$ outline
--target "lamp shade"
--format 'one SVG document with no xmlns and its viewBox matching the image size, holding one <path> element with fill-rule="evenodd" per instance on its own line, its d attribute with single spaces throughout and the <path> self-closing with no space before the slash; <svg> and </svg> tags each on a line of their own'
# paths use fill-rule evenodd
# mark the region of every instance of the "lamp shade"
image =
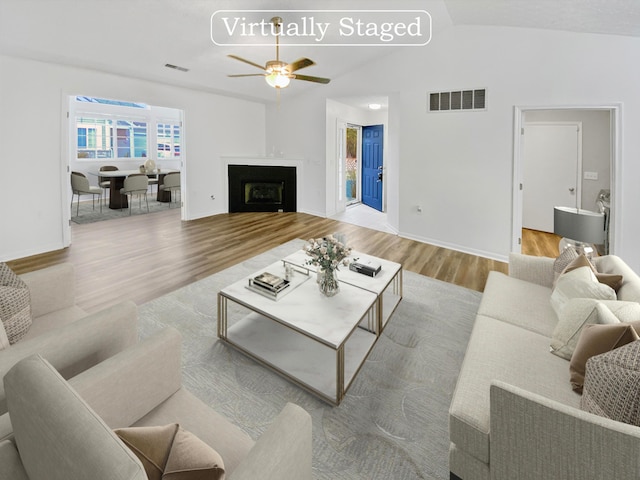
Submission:
<svg viewBox="0 0 640 480">
<path fill-rule="evenodd" d="M 575 241 L 594 244 L 600 244 L 604 243 L 605 235 L 605 221 L 604 214 L 585 210 L 568 207 L 554 207 L 554 233 L 558 235 Z"/>
<path fill-rule="evenodd" d="M 271 86 L 275 88 L 284 88 L 288 86 L 290 82 L 290 78 L 285 74 L 280 72 L 274 71 L 265 77 L 266 82 Z"/>
</svg>

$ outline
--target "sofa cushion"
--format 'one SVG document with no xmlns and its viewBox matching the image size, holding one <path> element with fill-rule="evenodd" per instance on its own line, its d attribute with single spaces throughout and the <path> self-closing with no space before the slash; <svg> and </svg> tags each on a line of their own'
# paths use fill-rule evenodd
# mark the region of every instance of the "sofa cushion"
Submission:
<svg viewBox="0 0 640 480">
<path fill-rule="evenodd" d="M 0 321 L 0 350 L 2 350 L 9 347 L 10 345 L 8 337 L 4 328 L 4 324 Z"/>
<path fill-rule="evenodd" d="M 246 456 L 255 443 L 248 435 L 230 422 L 220 414 L 209 407 L 197 397 L 185 389 L 182 388 L 138 421 L 133 426 L 146 426 L 163 425 L 174 422 L 178 423 L 218 452 L 224 462 L 225 471 L 227 476 L 231 476 L 234 471 Z"/>
<path fill-rule="evenodd" d="M 0 472 L 0 478 L 14 480 L 29 480 L 29 479 L 20 459 L 19 454 L 13 441 L 11 440 L 0 441 L 0 463 L 1 467 Z"/>
<path fill-rule="evenodd" d="M 584 266 L 563 274 L 559 277 L 553 290 L 550 297 L 551 305 L 559 317 L 563 308 L 568 301 L 574 298 L 587 298 L 607 300 L 617 300 L 616 292 L 610 287 L 599 282 L 590 267 Z"/>
<path fill-rule="evenodd" d="M 183 429 L 177 424 L 169 424 L 164 426 L 142 427 L 133 427 L 118 429 L 114 431 L 126 445 L 133 451 L 143 464 L 149 480 L 160 480 L 167 477 L 173 480 L 198 480 L 202 478 L 209 480 L 220 480 L 224 478 L 224 465 L 220 456 L 216 451 L 189 432 Z"/>
<path fill-rule="evenodd" d="M 640 426 L 640 341 L 635 341 L 626 345 L 606 353 L 592 357 L 587 362 L 581 408 L 586 411 L 618 421 Z"/>
<path fill-rule="evenodd" d="M 478 314 L 492 317 L 505 322 L 519 326 L 546 336 L 550 338 L 557 323 L 557 317 L 549 302 L 550 288 L 512 277 L 493 270 L 489 275 L 484 289 L 484 293 L 479 307 Z"/>
<path fill-rule="evenodd" d="M 14 344 L 22 338 L 30 328 L 32 321 L 30 293 L 26 284 L 4 263 L 0 263 L 0 319 L 3 324 L 10 344 Z"/>
<path fill-rule="evenodd" d="M 639 339 L 640 337 L 636 331 L 640 331 L 640 321 L 633 324 L 627 323 L 623 323 L 603 325 L 597 324 L 587 325 L 583 328 L 570 361 L 570 380 L 572 387 L 576 392 L 581 393 L 583 389 L 586 362 L 593 356 L 608 352 Z"/>
<path fill-rule="evenodd" d="M 458 448 L 485 463 L 489 463 L 490 423 L 490 388 L 493 380 L 499 380 L 539 394 L 578 409 L 581 397 L 567 386 L 567 361 L 548 353 L 549 337 L 479 314 L 476 319 L 459 376 L 450 409 L 450 439 Z"/>
<path fill-rule="evenodd" d="M 30 480 L 57 480 L 80 479 L 105 480 L 146 480 L 146 474 L 139 460 L 117 437 L 111 430 L 79 396 L 50 364 L 40 356 L 31 356 L 20 361 L 5 376 L 4 381 L 10 416 L 21 460 Z"/>
<path fill-rule="evenodd" d="M 587 298 L 573 298 L 566 303 L 559 316 L 559 320 L 551 340 L 551 352 L 565 359 L 570 360 L 584 326 L 590 324 L 616 324 L 620 322 L 627 322 L 640 321 L 640 304 L 633 302 L 598 300 Z"/>
</svg>

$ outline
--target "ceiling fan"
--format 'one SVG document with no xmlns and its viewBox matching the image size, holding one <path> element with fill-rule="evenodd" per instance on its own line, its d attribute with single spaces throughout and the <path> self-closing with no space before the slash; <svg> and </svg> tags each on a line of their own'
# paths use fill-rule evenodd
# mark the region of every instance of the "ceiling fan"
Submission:
<svg viewBox="0 0 640 480">
<path fill-rule="evenodd" d="M 256 63 L 235 55 L 228 55 L 229 57 L 256 67 L 264 71 L 264 73 L 254 74 L 241 74 L 227 75 L 231 77 L 263 76 L 268 84 L 277 89 L 288 87 L 291 79 L 301 80 L 324 84 L 330 83 L 330 79 L 326 78 L 298 74 L 293 72 L 316 64 L 315 62 L 307 58 L 301 58 L 289 64 L 279 59 L 279 33 L 283 21 L 281 17 L 273 17 L 271 20 L 275 28 L 276 36 L 276 59 L 267 61 L 264 67 Z"/>
</svg>

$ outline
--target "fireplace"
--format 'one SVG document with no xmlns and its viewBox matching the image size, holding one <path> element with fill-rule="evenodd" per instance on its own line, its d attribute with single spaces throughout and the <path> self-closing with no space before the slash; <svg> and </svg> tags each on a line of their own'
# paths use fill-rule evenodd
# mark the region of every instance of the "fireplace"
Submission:
<svg viewBox="0 0 640 480">
<path fill-rule="evenodd" d="M 229 212 L 293 212 L 297 210 L 296 167 L 243 165 L 228 165 L 228 190 Z"/>
</svg>

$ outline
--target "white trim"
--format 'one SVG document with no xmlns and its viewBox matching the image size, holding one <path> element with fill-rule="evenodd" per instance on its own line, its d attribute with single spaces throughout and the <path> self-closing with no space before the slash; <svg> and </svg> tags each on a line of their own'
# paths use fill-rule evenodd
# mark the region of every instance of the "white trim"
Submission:
<svg viewBox="0 0 640 480">
<path fill-rule="evenodd" d="M 459 245 L 440 241 L 436 239 L 421 237 L 400 232 L 396 234 L 400 237 L 424 243 L 447 249 L 494 260 L 506 263 L 508 262 L 508 255 L 499 255 L 494 252 L 490 252 L 482 250 L 474 249 Z"/>
<path fill-rule="evenodd" d="M 605 110 L 610 112 L 611 118 L 611 130 L 610 137 L 611 149 L 610 172 L 611 203 L 610 222 L 609 253 L 614 254 L 622 250 L 621 237 L 616 234 L 621 231 L 622 187 L 622 103 L 590 105 L 557 105 L 535 106 L 514 106 L 513 159 L 512 208 L 512 232 L 511 251 L 521 253 L 521 247 L 520 243 L 522 227 L 522 191 L 520 187 L 522 180 L 522 151 L 521 132 L 524 125 L 524 115 L 526 111 L 539 110 Z"/>
</svg>

